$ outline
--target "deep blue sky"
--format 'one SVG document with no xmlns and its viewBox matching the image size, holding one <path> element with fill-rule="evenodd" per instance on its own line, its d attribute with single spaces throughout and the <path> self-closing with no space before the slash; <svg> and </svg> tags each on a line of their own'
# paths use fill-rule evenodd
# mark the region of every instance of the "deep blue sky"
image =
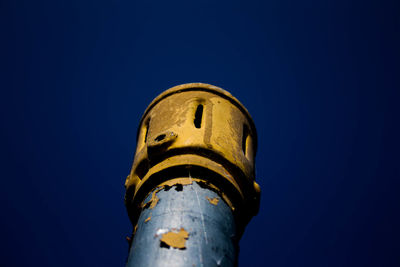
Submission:
<svg viewBox="0 0 400 267">
<path fill-rule="evenodd" d="M 0 0 L 0 97 L 1 183 L 0 266 L 124 266 L 128 247 L 124 237 L 132 231 L 123 203 L 124 181 L 130 169 L 134 154 L 136 129 L 143 111 L 153 98 L 167 88 L 186 82 L 207 82 L 228 90 L 246 106 L 254 118 L 258 131 L 257 180 L 263 190 L 260 212 L 249 225 L 241 241 L 240 266 L 400 266 L 399 205 L 399 106 L 400 10 L 397 1 L 304 0 L 236 1 L 32 1 Z"/>
</svg>

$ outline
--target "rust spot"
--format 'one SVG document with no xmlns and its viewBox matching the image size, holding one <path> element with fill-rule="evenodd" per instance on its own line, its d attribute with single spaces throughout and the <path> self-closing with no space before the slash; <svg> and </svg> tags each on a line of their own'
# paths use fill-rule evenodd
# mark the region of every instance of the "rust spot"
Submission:
<svg viewBox="0 0 400 267">
<path fill-rule="evenodd" d="M 185 249 L 186 247 L 185 245 L 187 240 L 189 236 L 189 233 L 182 228 L 177 233 L 175 229 L 171 231 L 164 234 L 162 236 L 160 240 L 160 246 L 168 248 L 171 247 L 179 249 Z"/>
<path fill-rule="evenodd" d="M 206 199 L 211 203 L 209 204 L 216 205 L 217 205 L 219 201 L 219 198 L 217 197 L 212 198 L 212 199 L 207 196 Z"/>
<path fill-rule="evenodd" d="M 148 218 L 143 221 L 146 223 L 151 220 L 151 216 L 148 217 Z"/>
</svg>

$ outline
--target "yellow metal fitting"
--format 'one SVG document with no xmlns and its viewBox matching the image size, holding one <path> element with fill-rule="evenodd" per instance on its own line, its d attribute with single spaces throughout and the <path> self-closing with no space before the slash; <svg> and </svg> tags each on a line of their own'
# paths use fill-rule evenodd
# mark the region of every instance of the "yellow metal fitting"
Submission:
<svg viewBox="0 0 400 267">
<path fill-rule="evenodd" d="M 177 86 L 167 90 L 154 99 L 145 111 L 140 123 L 137 138 L 137 147 L 131 172 L 125 183 L 126 190 L 125 201 L 131 221 L 135 224 L 142 202 L 147 194 L 167 180 L 187 176 L 189 170 L 189 176 L 203 181 L 219 193 L 231 207 L 239 221 L 244 225 L 258 212 L 260 188 L 255 181 L 254 173 L 257 142 L 256 128 L 246 108 L 234 97 L 228 92 L 220 88 L 205 83 L 190 83 Z"/>
</svg>

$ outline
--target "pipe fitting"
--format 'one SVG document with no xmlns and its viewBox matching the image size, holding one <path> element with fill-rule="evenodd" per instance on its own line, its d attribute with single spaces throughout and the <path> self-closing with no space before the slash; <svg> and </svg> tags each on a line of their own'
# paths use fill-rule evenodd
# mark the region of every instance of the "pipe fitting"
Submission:
<svg viewBox="0 0 400 267">
<path fill-rule="evenodd" d="M 257 215 L 260 199 L 260 188 L 255 181 L 255 159 L 257 144 L 257 137 L 255 125 L 250 115 L 246 109 L 238 100 L 225 90 L 208 84 L 200 83 L 190 83 L 177 86 L 167 90 L 154 99 L 143 114 L 137 136 L 137 147 L 132 168 L 125 182 L 126 191 L 125 202 L 131 222 L 135 224 L 142 207 L 142 203 L 148 194 L 167 180 L 182 177 L 192 177 L 203 181 L 219 193 L 231 208 L 239 225 L 244 228 L 253 215 Z"/>
</svg>

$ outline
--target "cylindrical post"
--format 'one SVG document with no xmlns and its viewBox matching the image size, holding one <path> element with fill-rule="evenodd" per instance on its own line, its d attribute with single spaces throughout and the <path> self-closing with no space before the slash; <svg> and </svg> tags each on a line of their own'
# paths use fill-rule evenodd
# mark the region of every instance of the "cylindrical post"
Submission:
<svg viewBox="0 0 400 267">
<path fill-rule="evenodd" d="M 242 104 L 230 94 L 222 89 L 208 84 L 193 83 L 177 86 L 166 91 L 153 100 L 142 117 L 137 137 L 137 147 L 131 172 L 125 182 L 126 191 L 125 202 L 130 219 L 134 227 L 130 245 L 127 267 L 138 266 L 224 266 L 231 267 L 237 265 L 238 242 L 248 221 L 258 212 L 260 189 L 255 180 L 254 173 L 257 138 L 255 126 L 248 112 Z"/>
<path fill-rule="evenodd" d="M 137 227 L 130 250 L 127 267 L 142 266 L 234 266 L 236 259 L 237 245 L 235 221 L 230 208 L 220 197 L 217 193 L 193 181 L 185 185 L 177 184 L 171 188 L 156 189 L 149 195 L 145 201 L 147 203 L 152 201 L 156 198 L 158 202 L 154 207 L 150 208 L 151 203 L 142 211 L 138 220 Z"/>
</svg>

